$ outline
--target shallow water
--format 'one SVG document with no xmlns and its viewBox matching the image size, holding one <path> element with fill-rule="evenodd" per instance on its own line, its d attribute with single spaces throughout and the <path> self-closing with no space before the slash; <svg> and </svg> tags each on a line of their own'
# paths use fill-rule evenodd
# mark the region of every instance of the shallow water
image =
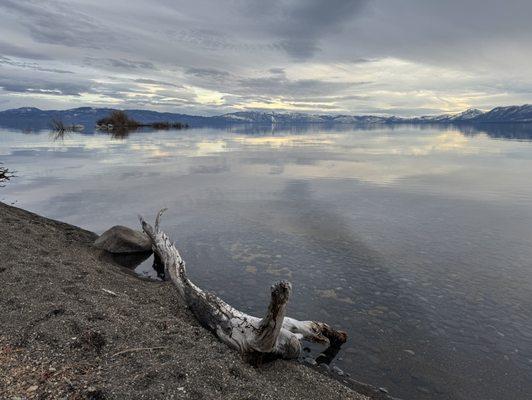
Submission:
<svg viewBox="0 0 532 400">
<path fill-rule="evenodd" d="M 0 129 L 0 160 L 18 175 L 0 191 L 0 200 L 101 233 L 115 223 L 138 227 L 137 214 L 153 219 L 158 208 L 169 207 L 162 224 L 181 250 L 193 280 L 242 310 L 261 316 L 268 302 L 270 283 L 288 278 L 295 286 L 288 313 L 295 318 L 327 321 L 349 332 L 350 338 L 333 362 L 355 379 L 386 387 L 392 395 L 412 399 L 529 399 L 532 386 L 532 129 L 501 126 L 489 129 L 468 129 L 402 126 L 367 129 L 303 127 L 271 130 L 241 127 L 237 130 L 194 129 L 185 131 L 136 132 L 125 138 L 112 138 L 103 134 L 73 134 L 56 139 L 47 132 L 27 133 Z M 149 259 L 138 270 L 151 274 Z"/>
</svg>

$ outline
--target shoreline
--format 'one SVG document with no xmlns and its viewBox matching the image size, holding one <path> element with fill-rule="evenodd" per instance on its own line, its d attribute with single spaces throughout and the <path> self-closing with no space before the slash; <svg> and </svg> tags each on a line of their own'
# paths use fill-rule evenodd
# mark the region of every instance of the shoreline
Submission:
<svg viewBox="0 0 532 400">
<path fill-rule="evenodd" d="M 255 368 L 244 362 L 240 355 L 228 348 L 200 325 L 179 300 L 171 282 L 161 283 L 140 279 L 113 261 L 109 254 L 92 246 L 96 234 L 68 224 L 42 217 L 38 215 L 0 202 L 0 288 L 0 398 L 51 399 L 61 397 L 76 399 L 166 398 L 201 399 L 275 399 L 280 395 L 285 399 L 390 399 L 386 394 L 371 386 L 346 378 L 341 382 L 295 361 L 278 360 Z"/>
</svg>

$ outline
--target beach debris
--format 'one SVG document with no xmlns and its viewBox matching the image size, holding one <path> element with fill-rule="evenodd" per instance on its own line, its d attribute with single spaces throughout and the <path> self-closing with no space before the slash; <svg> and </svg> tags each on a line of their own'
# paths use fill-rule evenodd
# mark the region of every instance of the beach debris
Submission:
<svg viewBox="0 0 532 400">
<path fill-rule="evenodd" d="M 234 308 L 215 295 L 205 291 L 197 286 L 188 278 L 184 261 L 177 249 L 166 234 L 160 228 L 160 219 L 165 209 L 157 214 L 154 227 L 139 216 L 143 230 L 151 241 L 153 250 L 160 260 L 165 270 L 165 276 L 169 277 L 176 287 L 181 298 L 202 325 L 216 335 L 219 339 L 230 347 L 246 355 L 271 356 L 275 358 L 299 358 L 303 348 L 301 340 L 307 340 L 326 345 L 332 348 L 338 348 L 348 339 L 345 332 L 334 329 L 325 323 L 313 321 L 301 321 L 285 316 L 285 311 L 293 285 L 286 281 L 281 281 L 271 286 L 271 299 L 265 316 L 261 318 L 249 315 Z"/>
<path fill-rule="evenodd" d="M 104 288 L 100 289 L 104 292 L 113 296 L 117 296 L 118 295 L 114 292 L 110 290 Z"/>
<path fill-rule="evenodd" d="M 138 253 L 151 251 L 151 241 L 147 235 L 142 232 L 123 226 L 117 225 L 104 232 L 94 243 L 94 246 L 100 249 L 105 250 L 111 253 L 117 253 L 121 254 L 128 253 Z"/>
</svg>

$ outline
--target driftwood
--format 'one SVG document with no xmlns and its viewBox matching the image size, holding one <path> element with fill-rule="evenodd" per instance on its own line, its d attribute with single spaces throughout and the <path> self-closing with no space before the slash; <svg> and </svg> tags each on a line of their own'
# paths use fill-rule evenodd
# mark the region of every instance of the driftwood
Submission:
<svg viewBox="0 0 532 400">
<path fill-rule="evenodd" d="M 176 287 L 180 296 L 202 325 L 211 331 L 222 341 L 232 348 L 245 355 L 252 355 L 257 354 L 283 358 L 297 358 L 301 353 L 302 347 L 301 340 L 307 340 L 338 348 L 348 338 L 345 332 L 335 330 L 325 323 L 312 321 L 301 321 L 285 316 L 285 310 L 291 291 L 291 284 L 285 280 L 275 284 L 271 287 L 271 300 L 265 316 L 260 318 L 246 314 L 234 308 L 213 294 L 204 291 L 188 279 L 184 262 L 175 246 L 164 232 L 159 229 L 160 217 L 166 209 L 162 209 L 157 215 L 154 228 L 139 216 L 144 231 L 152 241 L 152 247 L 155 254 L 164 267 L 165 275 L 169 277 Z"/>
</svg>

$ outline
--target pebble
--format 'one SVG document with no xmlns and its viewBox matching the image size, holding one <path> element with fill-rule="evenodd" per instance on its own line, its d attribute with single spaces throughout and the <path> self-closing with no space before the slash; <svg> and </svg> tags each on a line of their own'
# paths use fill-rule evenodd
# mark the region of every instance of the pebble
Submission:
<svg viewBox="0 0 532 400">
<path fill-rule="evenodd" d="M 378 390 L 384 393 L 388 394 L 389 392 L 386 388 L 382 387 L 379 387 Z"/>
<path fill-rule="evenodd" d="M 38 386 L 37 385 L 34 385 L 30 386 L 27 390 L 27 392 L 33 392 L 37 390 L 38 388 Z"/>
<path fill-rule="evenodd" d="M 339 375 L 339 376 L 343 376 L 344 374 L 343 370 L 342 370 L 338 367 L 337 366 L 333 366 L 332 369 L 332 371 Z"/>
<path fill-rule="evenodd" d="M 309 357 L 305 357 L 307 358 L 304 358 L 304 363 L 306 363 L 306 364 L 314 366 L 318 364 L 317 363 L 315 359 Z"/>
<path fill-rule="evenodd" d="M 319 363 L 319 367 L 326 372 L 330 372 L 330 369 L 328 365 L 326 364 L 322 364 L 324 363 L 320 364 Z"/>
</svg>

